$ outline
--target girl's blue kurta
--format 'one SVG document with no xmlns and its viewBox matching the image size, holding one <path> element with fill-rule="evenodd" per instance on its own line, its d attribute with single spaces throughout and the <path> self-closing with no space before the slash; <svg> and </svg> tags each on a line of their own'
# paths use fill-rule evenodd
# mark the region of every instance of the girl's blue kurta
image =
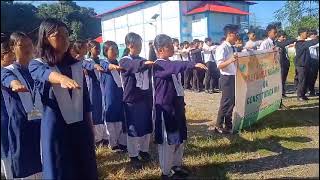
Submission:
<svg viewBox="0 0 320 180">
<path fill-rule="evenodd" d="M 145 59 L 138 56 L 135 57 L 131 56 L 125 56 L 120 61 L 120 66 L 126 70 L 122 74 L 124 88 L 123 101 L 125 102 L 125 106 L 127 129 L 128 135 L 132 137 L 141 137 L 147 134 L 152 133 L 152 96 L 151 85 L 149 86 L 150 88 L 146 90 L 142 90 L 141 88 L 137 87 L 137 81 L 134 73 L 138 73 L 146 71 L 148 67 L 144 65 Z M 149 78 L 152 76 L 149 70 Z"/>
<path fill-rule="evenodd" d="M 175 87 L 172 76 L 173 75 L 177 76 L 179 73 L 183 73 L 186 69 L 190 69 L 194 67 L 195 63 L 191 62 L 178 61 L 156 60 L 154 67 L 154 75 L 155 83 L 154 81 L 155 93 L 155 107 L 156 111 L 155 122 L 155 142 L 158 144 L 162 144 L 164 140 L 163 139 L 163 134 L 164 134 L 162 126 L 163 120 L 165 126 L 167 137 L 166 141 L 167 141 L 169 145 L 174 144 L 180 144 L 187 139 L 187 130 L 185 112 L 185 105 L 183 96 L 178 96 Z"/>
<path fill-rule="evenodd" d="M 27 114 L 22 103 L 18 93 L 12 91 L 10 87 L 11 80 L 19 80 L 12 71 L 5 68 L 1 70 L 1 79 L 2 85 L 6 87 L 5 90 L 9 95 L 8 99 L 7 108 L 9 118 L 8 127 L 8 137 L 9 147 L 8 151 L 9 159 L 11 162 L 12 173 L 14 178 L 21 178 L 29 176 L 34 174 L 40 172 L 42 168 L 40 150 L 40 119 L 34 120 L 28 120 Z M 28 69 L 21 66 L 15 62 L 15 66 L 22 76 L 23 79 L 29 84 L 28 89 L 30 91 L 34 90 L 35 83 L 32 79 Z"/>
<path fill-rule="evenodd" d="M 8 130 L 9 118 L 6 105 L 8 102 L 8 94 L 6 90 L 5 89 L 4 91 L 5 87 L 1 86 L 1 159 L 5 159 L 8 158 L 9 145 L 8 136 Z M 2 67 L 1 70 L 2 72 Z"/>
<path fill-rule="evenodd" d="M 102 60 L 101 59 L 100 64 L 105 70 L 105 72 L 101 73 L 101 78 L 100 80 L 102 92 L 103 112 L 103 121 L 108 122 L 120 122 L 118 121 L 124 122 L 124 104 L 122 100 L 123 96 L 123 91 L 122 87 L 119 87 L 114 79 L 112 74 L 108 67 L 109 67 L 109 64 L 113 64 L 118 65 L 118 61 L 109 61 L 107 58 L 106 60 Z"/>
<path fill-rule="evenodd" d="M 99 124 L 103 124 L 102 115 L 102 94 L 100 84 L 100 72 L 97 72 L 94 67 L 95 64 L 99 64 L 101 60 L 95 61 L 94 60 L 89 58 L 90 59 L 87 59 L 82 61 L 83 67 L 87 72 L 88 76 L 87 74 L 88 87 L 90 99 L 93 107 L 92 118 L 94 126 L 95 125 Z"/>
<path fill-rule="evenodd" d="M 48 82 L 49 75 L 52 71 L 48 64 L 36 60 L 32 60 L 29 66 L 29 70 L 33 78 L 38 84 L 44 107 L 43 117 L 41 125 L 41 137 L 43 160 L 43 179 L 97 179 L 97 170 L 93 134 L 91 121 L 85 113 L 93 111 L 92 109 L 86 84 L 84 77 L 83 80 L 83 105 L 83 109 L 79 109 L 79 111 L 83 111 L 83 120 L 75 123 L 69 124 L 66 123 L 62 115 L 50 82 Z M 56 66 L 62 74 L 72 78 L 71 65 L 77 62 L 79 62 L 71 57 L 65 56 L 61 63 Z M 69 91 L 70 95 L 72 94 L 70 89 Z"/>
</svg>

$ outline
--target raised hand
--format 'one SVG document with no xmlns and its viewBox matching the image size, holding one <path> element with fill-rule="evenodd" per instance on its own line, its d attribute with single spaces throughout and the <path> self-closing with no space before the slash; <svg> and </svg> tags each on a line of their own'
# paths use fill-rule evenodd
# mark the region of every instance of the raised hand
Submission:
<svg viewBox="0 0 320 180">
<path fill-rule="evenodd" d="M 17 92 L 28 92 L 29 90 L 22 84 L 21 83 L 21 82 L 17 80 L 15 80 L 11 81 L 11 84 L 10 84 L 12 91 Z"/>
<path fill-rule="evenodd" d="M 156 63 L 153 61 L 148 60 L 147 62 L 146 60 L 144 64 L 147 65 L 152 65 Z"/>
<path fill-rule="evenodd" d="M 95 64 L 94 67 L 97 71 L 103 72 L 104 70 L 99 64 Z"/>
<path fill-rule="evenodd" d="M 75 89 L 77 88 L 78 90 L 80 87 L 77 82 L 72 79 L 71 79 L 66 76 L 62 75 L 60 79 L 60 84 L 62 88 Z"/>
<path fill-rule="evenodd" d="M 119 71 L 124 70 L 123 68 L 117 65 L 111 64 L 109 64 L 109 67 L 108 67 L 110 71 L 115 70 Z"/>
</svg>

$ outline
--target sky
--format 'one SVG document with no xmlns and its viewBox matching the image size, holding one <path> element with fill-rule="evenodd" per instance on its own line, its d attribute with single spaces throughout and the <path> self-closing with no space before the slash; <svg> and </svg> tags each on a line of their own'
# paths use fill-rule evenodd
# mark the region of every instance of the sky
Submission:
<svg viewBox="0 0 320 180">
<path fill-rule="evenodd" d="M 251 14 L 249 18 L 251 23 L 255 21 L 257 25 L 259 25 L 262 27 L 266 27 L 268 23 L 274 21 L 274 12 L 280 8 L 284 5 L 285 1 L 256 1 L 257 4 L 253 5 L 250 6 L 250 12 Z M 131 2 L 132 1 L 74 1 L 80 6 L 89 7 L 94 8 L 98 15 L 99 14 L 100 14 L 112 9 L 113 9 Z M 20 2 L 24 2 L 28 3 L 32 2 L 33 5 L 37 6 L 43 3 L 53 3 L 56 1 L 18 1 Z"/>
</svg>

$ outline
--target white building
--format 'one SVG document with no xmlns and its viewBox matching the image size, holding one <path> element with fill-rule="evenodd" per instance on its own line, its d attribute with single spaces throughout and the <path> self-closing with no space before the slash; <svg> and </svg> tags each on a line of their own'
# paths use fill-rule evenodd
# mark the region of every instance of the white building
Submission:
<svg viewBox="0 0 320 180">
<path fill-rule="evenodd" d="M 219 42 L 223 35 L 222 29 L 227 24 L 236 24 L 240 25 L 242 29 L 247 28 L 249 20 L 249 5 L 256 4 L 248 1 L 136 1 L 96 16 L 101 18 L 102 36 L 103 41 L 110 40 L 114 41 L 118 44 L 120 51 L 125 48 L 125 35 L 130 32 L 134 32 L 140 35 L 143 40 L 143 47 L 140 56 L 147 57 L 149 48 L 148 44 L 150 40 L 153 40 L 157 34 L 163 33 L 180 40 L 180 42 L 185 41 L 191 41 L 196 38 L 203 40 L 207 37 L 211 37 L 215 42 Z"/>
</svg>

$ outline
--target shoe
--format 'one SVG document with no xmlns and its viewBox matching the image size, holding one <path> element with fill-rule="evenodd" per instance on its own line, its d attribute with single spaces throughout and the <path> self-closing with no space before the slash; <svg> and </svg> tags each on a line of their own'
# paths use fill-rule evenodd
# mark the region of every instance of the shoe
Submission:
<svg viewBox="0 0 320 180">
<path fill-rule="evenodd" d="M 216 133 L 222 134 L 223 133 L 223 129 L 219 127 L 215 127 L 215 129 L 214 129 Z"/>
<path fill-rule="evenodd" d="M 130 157 L 130 162 L 131 166 L 135 169 L 142 169 L 142 162 L 140 161 L 138 157 Z"/>
<path fill-rule="evenodd" d="M 127 152 L 127 146 L 119 144 L 120 145 L 118 145 L 120 150 L 125 153 Z"/>
<path fill-rule="evenodd" d="M 139 157 L 140 156 L 142 161 L 144 162 L 148 162 L 151 161 L 151 157 L 149 153 L 148 152 L 144 152 L 140 151 L 139 153 Z"/>
<path fill-rule="evenodd" d="M 311 97 L 316 96 L 316 93 L 313 91 L 309 93 L 310 98 Z"/>
<path fill-rule="evenodd" d="M 223 134 L 233 134 L 233 132 L 232 128 L 225 128 L 221 131 L 223 131 Z"/>
<path fill-rule="evenodd" d="M 286 94 L 282 94 L 282 98 L 286 98 L 288 96 Z"/>
<path fill-rule="evenodd" d="M 119 146 L 117 145 L 113 147 L 110 148 L 114 151 L 116 151 L 121 150 Z"/>
<path fill-rule="evenodd" d="M 304 101 L 310 100 L 308 98 L 304 97 L 298 97 L 298 99 L 297 100 L 301 102 L 306 102 Z"/>
<path fill-rule="evenodd" d="M 189 176 L 190 172 L 189 170 L 180 166 L 181 167 L 177 166 L 174 166 L 172 169 L 174 173 L 174 175 L 179 177 L 180 178 L 185 178 Z"/>
<path fill-rule="evenodd" d="M 109 145 L 109 141 L 107 139 L 103 139 L 102 142 L 103 147 L 104 146 L 108 146 Z"/>
</svg>

